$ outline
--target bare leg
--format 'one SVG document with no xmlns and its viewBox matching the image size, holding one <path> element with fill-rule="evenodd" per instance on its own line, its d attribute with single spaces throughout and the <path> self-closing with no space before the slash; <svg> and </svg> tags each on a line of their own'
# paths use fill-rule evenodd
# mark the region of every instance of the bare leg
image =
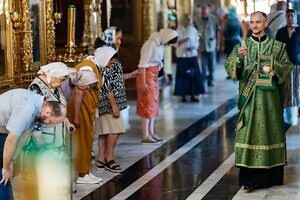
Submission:
<svg viewBox="0 0 300 200">
<path fill-rule="evenodd" d="M 118 163 L 116 163 L 114 155 L 115 146 L 116 146 L 119 135 L 120 134 L 114 134 L 112 133 L 107 135 L 107 143 L 106 160 L 106 164 L 105 168 L 110 171 L 115 172 L 117 173 L 123 171 Z"/>
<path fill-rule="evenodd" d="M 160 142 L 164 141 L 163 139 L 155 135 L 154 126 L 155 122 L 155 118 L 151 118 L 149 121 L 149 127 L 148 125 L 149 133 L 150 137 L 156 141 L 156 142 Z"/>
<path fill-rule="evenodd" d="M 97 160 L 100 161 L 104 163 L 105 161 L 106 156 L 107 152 L 107 141 L 108 135 L 101 135 L 99 136 L 98 145 L 98 150 L 99 148 L 98 156 Z"/>
<path fill-rule="evenodd" d="M 154 130 L 154 126 L 155 118 L 151 118 L 150 117 L 148 126 L 149 136 L 154 136 L 155 135 Z"/>
<path fill-rule="evenodd" d="M 114 152 L 115 148 L 119 135 L 120 134 L 108 134 L 107 137 L 107 146 L 106 157 L 107 161 L 114 160 Z"/>
<path fill-rule="evenodd" d="M 149 138 L 149 128 L 148 130 L 149 126 L 149 119 L 147 118 L 141 118 L 142 132 L 142 139 L 146 139 Z"/>
</svg>

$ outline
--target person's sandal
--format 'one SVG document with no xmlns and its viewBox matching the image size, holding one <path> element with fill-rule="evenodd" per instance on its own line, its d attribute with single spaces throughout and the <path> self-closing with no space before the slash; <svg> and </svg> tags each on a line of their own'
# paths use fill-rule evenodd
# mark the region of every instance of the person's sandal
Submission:
<svg viewBox="0 0 300 200">
<path fill-rule="evenodd" d="M 123 169 L 121 169 L 120 165 L 115 162 L 114 160 L 110 160 L 109 162 L 108 160 L 104 166 L 104 168 L 112 172 L 119 173 L 123 171 Z"/>
<path fill-rule="evenodd" d="M 97 170 L 100 170 L 105 168 L 106 163 L 105 163 L 101 161 L 97 160 L 97 162 L 96 167 L 97 165 Z"/>
</svg>

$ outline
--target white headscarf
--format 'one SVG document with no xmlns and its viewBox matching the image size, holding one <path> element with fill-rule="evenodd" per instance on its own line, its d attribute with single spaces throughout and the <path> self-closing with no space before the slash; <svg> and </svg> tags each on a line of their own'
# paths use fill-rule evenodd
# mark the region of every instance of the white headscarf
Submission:
<svg viewBox="0 0 300 200">
<path fill-rule="evenodd" d="M 84 67 L 84 69 L 81 68 L 78 72 L 79 74 L 79 79 L 75 81 L 73 81 L 73 84 L 77 86 L 85 86 L 95 83 L 99 82 L 98 81 L 98 79 L 96 75 L 92 70 L 88 70 L 88 69 Z"/>
<path fill-rule="evenodd" d="M 102 47 L 100 47 L 96 49 L 94 53 L 96 62 L 99 68 L 100 67 L 106 67 L 111 58 L 117 53 L 117 52 L 114 48 L 106 46 Z"/>
<path fill-rule="evenodd" d="M 171 40 L 177 37 L 178 37 L 178 32 L 172 29 L 168 28 L 164 28 L 162 29 L 158 32 L 151 34 L 150 38 L 152 38 L 159 44 L 163 44 L 163 45 L 170 41 Z"/>
<path fill-rule="evenodd" d="M 53 62 L 46 65 L 40 67 L 40 70 L 36 73 L 39 75 L 45 74 L 48 78 L 58 78 L 62 77 L 67 76 L 74 71 L 74 70 L 66 66 L 64 63 L 60 62 Z"/>
</svg>

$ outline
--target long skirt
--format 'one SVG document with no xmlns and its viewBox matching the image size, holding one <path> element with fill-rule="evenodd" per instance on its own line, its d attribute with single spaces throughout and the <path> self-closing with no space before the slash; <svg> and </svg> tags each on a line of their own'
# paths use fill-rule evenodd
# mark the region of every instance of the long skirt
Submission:
<svg viewBox="0 0 300 200">
<path fill-rule="evenodd" d="M 205 92 L 204 79 L 203 81 L 202 77 L 197 59 L 197 57 L 192 57 L 190 58 L 178 58 L 177 61 L 176 77 L 175 82 L 175 86 L 174 95 L 179 96 L 184 96 L 188 95 L 192 96 L 202 94 L 206 93 Z"/>
<path fill-rule="evenodd" d="M 276 185 L 281 185 L 283 184 L 284 172 L 284 166 L 279 166 L 268 169 L 255 169 L 251 168 L 239 167 L 240 168 L 239 177 L 239 185 L 242 186 L 247 186 L 257 188 L 267 188 Z"/>
<path fill-rule="evenodd" d="M 147 91 L 145 94 L 141 89 L 141 85 L 142 79 L 140 75 L 138 75 L 136 79 L 137 93 L 137 103 L 136 112 L 140 117 L 149 118 L 153 118 L 158 116 L 159 100 L 159 92 L 158 77 L 159 67 L 157 66 L 152 66 L 147 68 L 146 69 L 146 77 Z"/>
</svg>

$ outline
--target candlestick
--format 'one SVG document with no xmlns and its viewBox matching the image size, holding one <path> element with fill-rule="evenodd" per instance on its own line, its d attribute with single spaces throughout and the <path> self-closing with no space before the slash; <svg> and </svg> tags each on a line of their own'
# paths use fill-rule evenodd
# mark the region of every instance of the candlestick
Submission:
<svg viewBox="0 0 300 200">
<path fill-rule="evenodd" d="M 75 5 L 71 4 L 68 8 L 68 27 L 67 31 L 68 31 L 67 39 L 67 43 L 66 48 L 67 48 L 64 56 L 64 61 L 67 62 L 75 62 L 75 46 L 76 48 L 75 41 L 75 16 L 76 10 Z"/>
</svg>

